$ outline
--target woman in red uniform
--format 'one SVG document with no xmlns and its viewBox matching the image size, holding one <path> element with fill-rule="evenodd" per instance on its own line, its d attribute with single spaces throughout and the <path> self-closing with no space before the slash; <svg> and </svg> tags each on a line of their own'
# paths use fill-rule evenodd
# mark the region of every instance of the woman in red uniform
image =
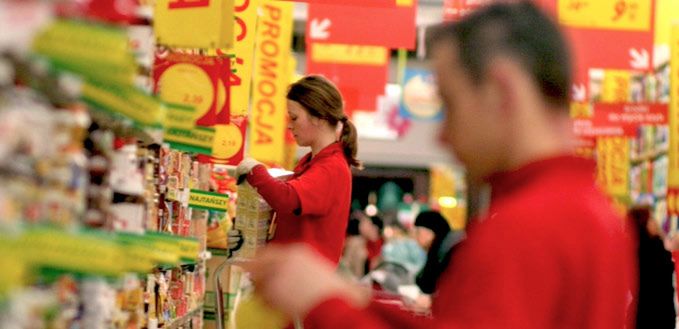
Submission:
<svg viewBox="0 0 679 329">
<path fill-rule="evenodd" d="M 274 178 L 268 174 L 266 168 L 254 159 L 246 158 L 238 165 L 237 172 L 239 176 L 245 174 L 248 181 L 277 213 L 277 227 L 272 243 L 287 243 L 302 242 L 310 245 L 323 256 L 337 264 L 342 252 L 344 237 L 350 210 L 351 192 L 351 166 L 360 167 L 360 162 L 356 159 L 357 147 L 356 129 L 344 113 L 342 97 L 336 87 L 325 78 L 318 76 L 308 76 L 291 85 L 287 95 L 288 125 L 298 145 L 311 147 L 311 151 L 300 160 L 291 177 L 285 181 Z"/>
</svg>

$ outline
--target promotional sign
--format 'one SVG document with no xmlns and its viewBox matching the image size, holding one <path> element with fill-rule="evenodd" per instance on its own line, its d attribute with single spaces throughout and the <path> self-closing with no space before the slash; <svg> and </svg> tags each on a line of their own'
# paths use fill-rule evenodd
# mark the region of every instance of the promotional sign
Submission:
<svg viewBox="0 0 679 329">
<path fill-rule="evenodd" d="M 288 2 L 274 1 L 263 1 L 261 8 L 262 15 L 258 18 L 257 41 L 255 52 L 255 65 L 253 81 L 253 98 L 250 119 L 251 125 L 248 148 L 249 155 L 260 161 L 269 164 L 282 164 L 284 157 L 284 134 L 286 127 L 286 93 L 289 80 L 289 71 L 287 67 L 289 62 L 293 17 L 292 18 L 293 4 Z"/>
<path fill-rule="evenodd" d="M 234 7 L 235 15 L 235 37 L 233 50 L 227 51 L 231 60 L 231 71 L 229 79 L 229 83 L 231 91 L 230 105 L 230 115 L 239 116 L 244 116 L 248 115 L 253 63 L 254 59 L 255 41 L 255 30 L 257 22 L 257 9 L 261 0 L 242 0 L 236 2 Z"/>
<path fill-rule="evenodd" d="M 444 0 L 444 10 L 443 21 L 455 21 L 459 20 L 473 11 L 481 7 L 492 3 L 492 0 Z"/>
<path fill-rule="evenodd" d="M 153 23 L 158 44 L 172 47 L 212 49 L 217 48 L 229 48 L 233 47 L 234 31 L 234 0 L 156 0 Z"/>
<path fill-rule="evenodd" d="M 223 194 L 206 191 L 191 189 L 189 196 L 189 207 L 207 210 L 213 210 L 225 212 L 228 211 L 229 200 L 229 196 L 227 194 Z"/>
<path fill-rule="evenodd" d="M 214 126 L 215 132 L 212 148 L 212 163 L 222 164 L 236 165 L 242 161 L 244 153 L 245 137 L 247 125 L 247 116 L 231 116 L 228 124 L 219 124 Z"/>
<path fill-rule="evenodd" d="M 309 7 L 306 32 L 307 44 L 311 41 L 319 41 L 331 43 L 369 45 L 383 46 L 390 48 L 401 48 L 414 49 L 416 38 L 416 3 L 407 6 L 385 7 L 364 7 L 340 5 L 331 5 L 311 3 Z"/>
<path fill-rule="evenodd" d="M 633 137 L 637 135 L 637 128 L 641 125 L 663 125 L 668 123 L 667 108 L 666 104 L 614 104 L 596 103 L 594 105 L 593 116 L 588 119 L 573 119 L 573 125 L 575 136 L 588 138 L 606 136 L 624 136 Z"/>
<path fill-rule="evenodd" d="M 355 6 L 368 7 L 383 7 L 404 6 L 408 6 L 412 4 L 414 0 L 293 0 L 296 2 L 305 2 L 311 4 L 318 4 L 341 5 Z M 292 0 L 280 0 L 283 1 L 294 1 Z"/>
<path fill-rule="evenodd" d="M 588 77 L 590 68 L 617 69 L 646 71 L 651 69 L 653 54 L 653 48 L 655 9 L 655 0 L 545 0 L 540 3 L 545 8 L 554 7 L 554 12 L 571 47 L 572 52 L 574 72 L 573 101 L 585 101 L 588 97 Z"/>
<path fill-rule="evenodd" d="M 651 27 L 652 11 L 652 0 L 576 0 L 558 0 L 558 17 L 560 25 L 578 28 L 622 30 L 643 31 L 650 31 Z"/>
<path fill-rule="evenodd" d="M 229 72 L 229 60 L 221 57 L 165 51 L 157 51 L 153 70 L 154 86 L 154 92 L 158 94 L 161 99 L 169 103 L 186 105 L 195 108 L 195 124 L 208 127 L 220 123 L 227 123 L 229 118 L 218 120 L 217 113 L 229 113 L 228 109 L 230 90 L 222 77 L 226 76 L 221 72 Z"/>
<path fill-rule="evenodd" d="M 631 80 L 631 75 L 630 71 L 622 70 L 605 70 L 602 84 L 600 101 L 606 103 L 623 103 L 629 101 Z"/>
<path fill-rule="evenodd" d="M 670 73 L 671 86 L 670 95 L 669 113 L 670 144 L 668 153 L 669 157 L 669 182 L 668 184 L 670 188 L 679 189 L 679 25 L 674 25 L 672 29 L 672 37 L 670 45 L 671 52 Z"/>
<path fill-rule="evenodd" d="M 402 89 L 402 99 L 400 109 L 401 116 L 407 118 L 430 119 L 440 120 L 442 117 L 442 103 L 438 95 L 438 89 L 437 89 L 434 76 L 431 71 L 416 69 L 406 69 L 405 74 L 404 83 Z"/>
<path fill-rule="evenodd" d="M 597 181 L 610 195 L 619 196 L 627 196 L 629 191 L 629 172 L 630 168 L 629 155 L 629 141 L 623 137 L 608 137 L 598 139 L 597 144 Z"/>
<path fill-rule="evenodd" d="M 320 74 L 334 82 L 341 92 L 345 102 L 345 111 L 349 117 L 354 110 L 374 111 L 376 107 L 377 97 L 383 94 L 388 78 L 389 51 L 386 47 L 314 42 L 308 43 L 307 74 Z"/>
</svg>

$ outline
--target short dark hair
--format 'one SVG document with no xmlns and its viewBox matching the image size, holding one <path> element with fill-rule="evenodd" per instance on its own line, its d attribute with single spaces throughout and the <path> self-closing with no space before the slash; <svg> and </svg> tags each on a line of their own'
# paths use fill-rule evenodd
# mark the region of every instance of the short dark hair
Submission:
<svg viewBox="0 0 679 329">
<path fill-rule="evenodd" d="M 554 21 L 533 4 L 527 1 L 516 3 L 496 3 L 478 10 L 458 22 L 448 22 L 433 28 L 428 34 L 428 49 L 442 42 L 452 42 L 458 49 L 460 62 L 474 83 L 482 82 L 489 64 L 493 58 L 499 55 L 508 56 L 519 62 L 535 81 L 546 101 L 551 105 L 559 107 L 568 107 L 570 100 L 571 71 L 570 54 L 565 40 Z"/>
</svg>

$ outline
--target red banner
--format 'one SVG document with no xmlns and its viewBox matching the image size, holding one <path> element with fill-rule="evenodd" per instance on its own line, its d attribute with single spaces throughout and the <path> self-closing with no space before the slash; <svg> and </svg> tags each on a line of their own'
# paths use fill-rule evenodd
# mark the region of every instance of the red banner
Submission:
<svg viewBox="0 0 679 329">
<path fill-rule="evenodd" d="M 637 135 L 637 130 L 640 125 L 664 125 L 668 123 L 668 110 L 666 104 L 608 104 L 598 103 L 594 105 L 594 113 L 592 118 L 588 119 L 573 119 L 573 125 L 575 136 L 586 138 L 606 136 L 627 136 L 632 137 Z"/>
<path fill-rule="evenodd" d="M 340 5 L 329 5 L 310 2 L 309 7 L 306 32 L 307 44 L 312 41 L 347 44 L 384 46 L 390 48 L 403 48 L 414 49 L 416 38 L 416 0 L 410 6 L 382 7 L 363 7 Z"/>
<path fill-rule="evenodd" d="M 312 56 L 307 56 L 307 74 L 319 74 L 323 75 L 332 81 L 337 85 L 341 92 L 345 102 L 345 111 L 349 114 L 353 111 L 358 109 L 368 111 L 376 109 L 376 97 L 383 94 L 387 82 L 388 72 L 388 64 L 378 66 L 370 65 L 339 64 L 333 63 L 318 63 L 311 60 Z"/>
<path fill-rule="evenodd" d="M 288 1 L 303 2 L 311 4 L 316 4 L 339 5 L 344 5 L 366 7 L 393 7 L 405 1 L 393 0 L 280 0 L 283 1 Z"/>
</svg>

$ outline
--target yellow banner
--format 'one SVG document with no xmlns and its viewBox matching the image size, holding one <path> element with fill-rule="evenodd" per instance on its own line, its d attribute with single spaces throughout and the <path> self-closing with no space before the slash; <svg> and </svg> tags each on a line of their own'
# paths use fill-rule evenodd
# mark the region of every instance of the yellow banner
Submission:
<svg viewBox="0 0 679 329">
<path fill-rule="evenodd" d="M 652 0 L 558 0 L 558 20 L 563 25 L 581 28 L 589 28 L 619 30 L 644 31 L 649 31 L 651 24 L 651 4 Z"/>
<path fill-rule="evenodd" d="M 628 102 L 630 94 L 631 76 L 630 71 L 622 70 L 605 70 L 604 78 L 602 85 L 601 102 L 606 103 L 613 103 Z"/>
<path fill-rule="evenodd" d="M 182 48 L 200 48 L 204 49 L 215 48 L 229 48 L 233 47 L 234 27 L 234 0 L 156 0 L 154 15 L 154 29 L 158 44 Z"/>
<path fill-rule="evenodd" d="M 322 43 L 312 43 L 312 60 L 316 62 L 323 63 L 352 64 L 381 66 L 385 65 L 388 59 L 388 50 L 386 47 L 374 46 L 368 46 L 344 44 Z"/>
<path fill-rule="evenodd" d="M 672 22 L 679 20 L 679 1 L 675 0 L 656 0 L 656 21 L 654 29 L 655 31 L 655 45 L 669 45 L 671 38 Z"/>
<path fill-rule="evenodd" d="M 679 25 L 674 25 L 672 28 L 671 52 L 670 73 L 670 93 L 669 116 L 670 145 L 669 148 L 669 172 L 668 183 L 670 188 L 679 188 L 679 137 L 677 132 L 679 132 Z"/>
<path fill-rule="evenodd" d="M 255 53 L 255 67 L 253 85 L 253 104 L 250 116 L 249 154 L 256 159 L 271 165 L 283 165 L 284 159 L 284 134 L 286 127 L 286 95 L 289 78 L 289 72 L 287 68 L 289 61 L 293 19 L 293 3 L 267 0 L 262 3 L 257 32 L 257 43 Z"/>
<path fill-rule="evenodd" d="M 231 115 L 244 116 L 248 114 L 254 56 L 255 42 L 255 29 L 257 22 L 257 10 L 260 0 L 241 0 L 240 3 L 236 2 L 235 7 L 235 20 L 236 18 L 234 47 L 232 52 L 231 71 L 230 81 L 231 85 Z"/>
<path fill-rule="evenodd" d="M 598 139 L 597 148 L 597 154 L 598 158 L 597 164 L 598 168 L 597 173 L 597 179 L 599 183 L 609 194 L 613 196 L 624 197 L 628 195 L 629 191 L 629 172 L 630 168 L 629 157 L 629 142 L 627 138 L 623 137 L 607 137 Z"/>
<path fill-rule="evenodd" d="M 229 197 L 225 194 L 196 190 L 191 189 L 189 197 L 189 207 L 208 209 L 209 210 L 217 210 L 226 212 L 228 209 Z"/>
</svg>

